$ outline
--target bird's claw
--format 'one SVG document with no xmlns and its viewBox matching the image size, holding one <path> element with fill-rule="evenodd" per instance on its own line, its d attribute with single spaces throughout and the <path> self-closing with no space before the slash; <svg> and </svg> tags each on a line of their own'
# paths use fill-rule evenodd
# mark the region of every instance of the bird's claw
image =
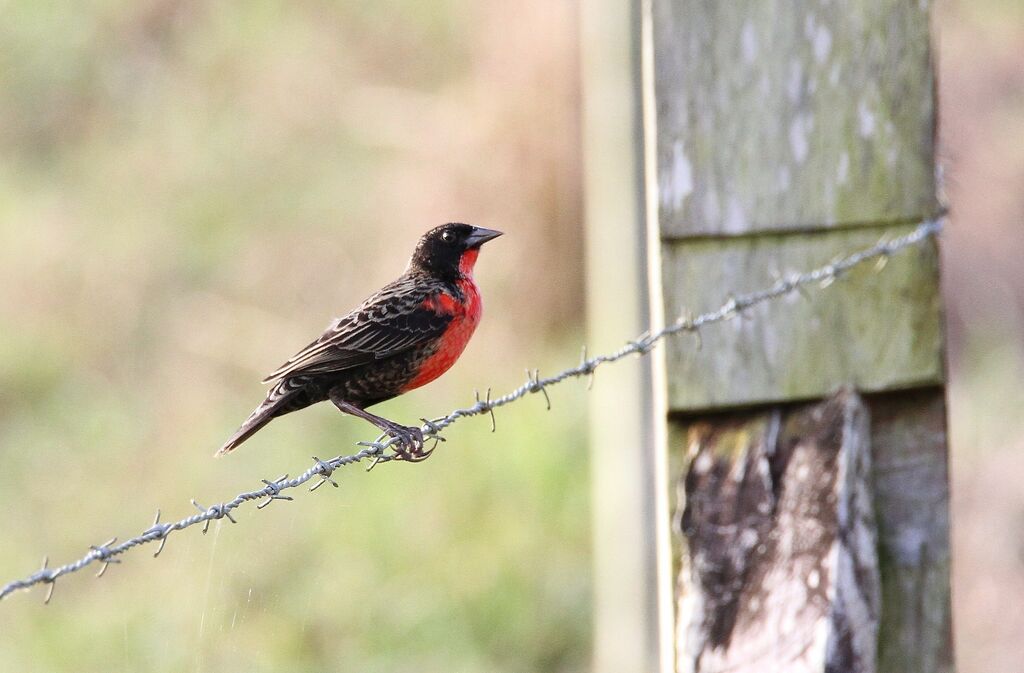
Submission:
<svg viewBox="0 0 1024 673">
<path fill-rule="evenodd" d="M 401 426 L 397 424 L 393 427 L 388 429 L 387 434 L 396 439 L 397 443 L 394 446 L 395 453 L 399 459 L 411 462 L 421 462 L 427 459 L 433 453 L 433 449 L 424 451 L 424 437 L 421 428 L 414 426 Z"/>
</svg>

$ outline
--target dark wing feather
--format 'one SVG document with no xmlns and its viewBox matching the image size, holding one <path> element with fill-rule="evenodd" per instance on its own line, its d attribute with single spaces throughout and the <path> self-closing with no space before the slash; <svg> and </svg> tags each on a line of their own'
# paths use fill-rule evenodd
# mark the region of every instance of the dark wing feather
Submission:
<svg viewBox="0 0 1024 673">
<path fill-rule="evenodd" d="M 364 302 L 360 307 L 336 321 L 316 340 L 303 349 L 265 379 L 264 383 L 299 375 L 332 373 L 338 372 L 391 356 L 440 337 L 452 320 L 452 316 L 441 314 L 423 305 L 427 299 L 442 290 L 440 286 L 414 278 L 404 277 L 386 286 Z"/>
</svg>

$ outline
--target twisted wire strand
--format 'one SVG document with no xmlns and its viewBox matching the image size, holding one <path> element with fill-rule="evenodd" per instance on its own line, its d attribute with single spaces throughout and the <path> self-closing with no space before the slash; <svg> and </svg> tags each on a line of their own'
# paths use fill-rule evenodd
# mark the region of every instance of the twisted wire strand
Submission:
<svg viewBox="0 0 1024 673">
<path fill-rule="evenodd" d="M 761 290 L 735 296 L 716 309 L 691 318 L 683 316 L 656 331 L 643 334 L 613 352 L 588 358 L 585 348 L 579 364 L 548 377 L 541 377 L 538 370 L 528 370 L 526 382 L 504 395 L 492 399 L 489 390 L 483 400 L 477 392 L 475 405 L 455 410 L 435 420 L 423 419 L 423 437 L 444 441 L 440 433 L 461 418 L 489 414 L 494 429 L 494 409 L 505 406 L 530 394 L 542 393 L 551 409 L 546 388 L 572 378 L 591 377 L 600 366 L 618 361 L 634 354 L 645 355 L 662 339 L 683 332 L 698 334 L 701 328 L 736 317 L 739 313 L 756 305 L 776 299 L 816 283 L 825 288 L 852 268 L 872 260 L 885 261 L 889 256 L 938 234 L 944 225 L 944 212 L 933 218 L 922 222 L 911 232 L 859 251 L 807 272 L 790 275 Z M 212 521 L 226 518 L 232 523 L 236 523 L 231 513 L 247 502 L 258 501 L 257 509 L 262 509 L 277 500 L 293 500 L 285 492 L 303 485 L 315 478 L 320 479 L 308 490 L 312 491 L 327 483 L 337 487 L 332 475 L 337 469 L 372 459 L 371 467 L 394 460 L 399 456 L 388 450 L 399 440 L 380 437 L 375 441 L 358 442 L 363 448 L 355 453 L 324 460 L 313 456 L 313 465 L 294 478 L 284 475 L 275 480 L 263 480 L 264 487 L 236 495 L 233 499 L 207 507 L 191 500 L 198 513 L 172 522 L 161 522 L 159 509 L 151 526 L 136 536 L 118 543 L 116 538 L 90 548 L 89 552 L 73 562 L 50 568 L 46 557 L 40 569 L 24 578 L 12 581 L 0 588 L 0 601 L 16 591 L 42 584 L 49 585 L 45 601 L 49 602 L 57 579 L 95 564 L 101 565 L 97 577 L 102 576 L 111 563 L 120 563 L 119 557 L 137 546 L 159 542 L 154 558 L 159 555 L 171 534 L 201 524 L 205 534 Z"/>
</svg>

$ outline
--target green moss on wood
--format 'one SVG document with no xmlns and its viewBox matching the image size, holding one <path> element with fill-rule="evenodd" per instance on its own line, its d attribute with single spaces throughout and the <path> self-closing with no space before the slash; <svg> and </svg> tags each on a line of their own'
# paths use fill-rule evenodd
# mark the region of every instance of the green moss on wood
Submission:
<svg viewBox="0 0 1024 673">
<path fill-rule="evenodd" d="M 863 391 L 883 391 L 940 383 L 943 377 L 942 342 L 935 246 L 927 244 L 898 253 L 881 272 L 870 264 L 856 268 L 827 289 L 812 288 L 782 299 L 758 305 L 736 319 L 704 328 L 701 350 L 692 339 L 678 338 L 667 343 L 667 364 L 670 408 L 679 412 L 821 397 L 848 383 Z M 662 247 L 666 316 L 694 314 L 722 305 L 731 296 L 769 286 L 780 276 L 821 266 L 837 256 L 872 245 L 883 236 L 896 236 L 909 229 L 878 226 L 815 233 L 763 235 L 739 239 L 686 239 L 669 241 Z"/>
</svg>

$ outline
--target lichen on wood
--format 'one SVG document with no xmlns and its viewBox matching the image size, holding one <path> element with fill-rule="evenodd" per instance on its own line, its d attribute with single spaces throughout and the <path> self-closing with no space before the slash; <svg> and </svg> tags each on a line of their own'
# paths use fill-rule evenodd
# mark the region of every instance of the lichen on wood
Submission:
<svg viewBox="0 0 1024 673">
<path fill-rule="evenodd" d="M 719 0 L 654 0 L 652 10 L 654 84 L 658 139 L 657 148 L 658 214 L 665 236 L 728 234 L 905 220 L 929 211 L 934 200 L 932 165 L 934 110 L 928 14 L 930 2 L 892 0 L 723 2 Z"/>
</svg>

